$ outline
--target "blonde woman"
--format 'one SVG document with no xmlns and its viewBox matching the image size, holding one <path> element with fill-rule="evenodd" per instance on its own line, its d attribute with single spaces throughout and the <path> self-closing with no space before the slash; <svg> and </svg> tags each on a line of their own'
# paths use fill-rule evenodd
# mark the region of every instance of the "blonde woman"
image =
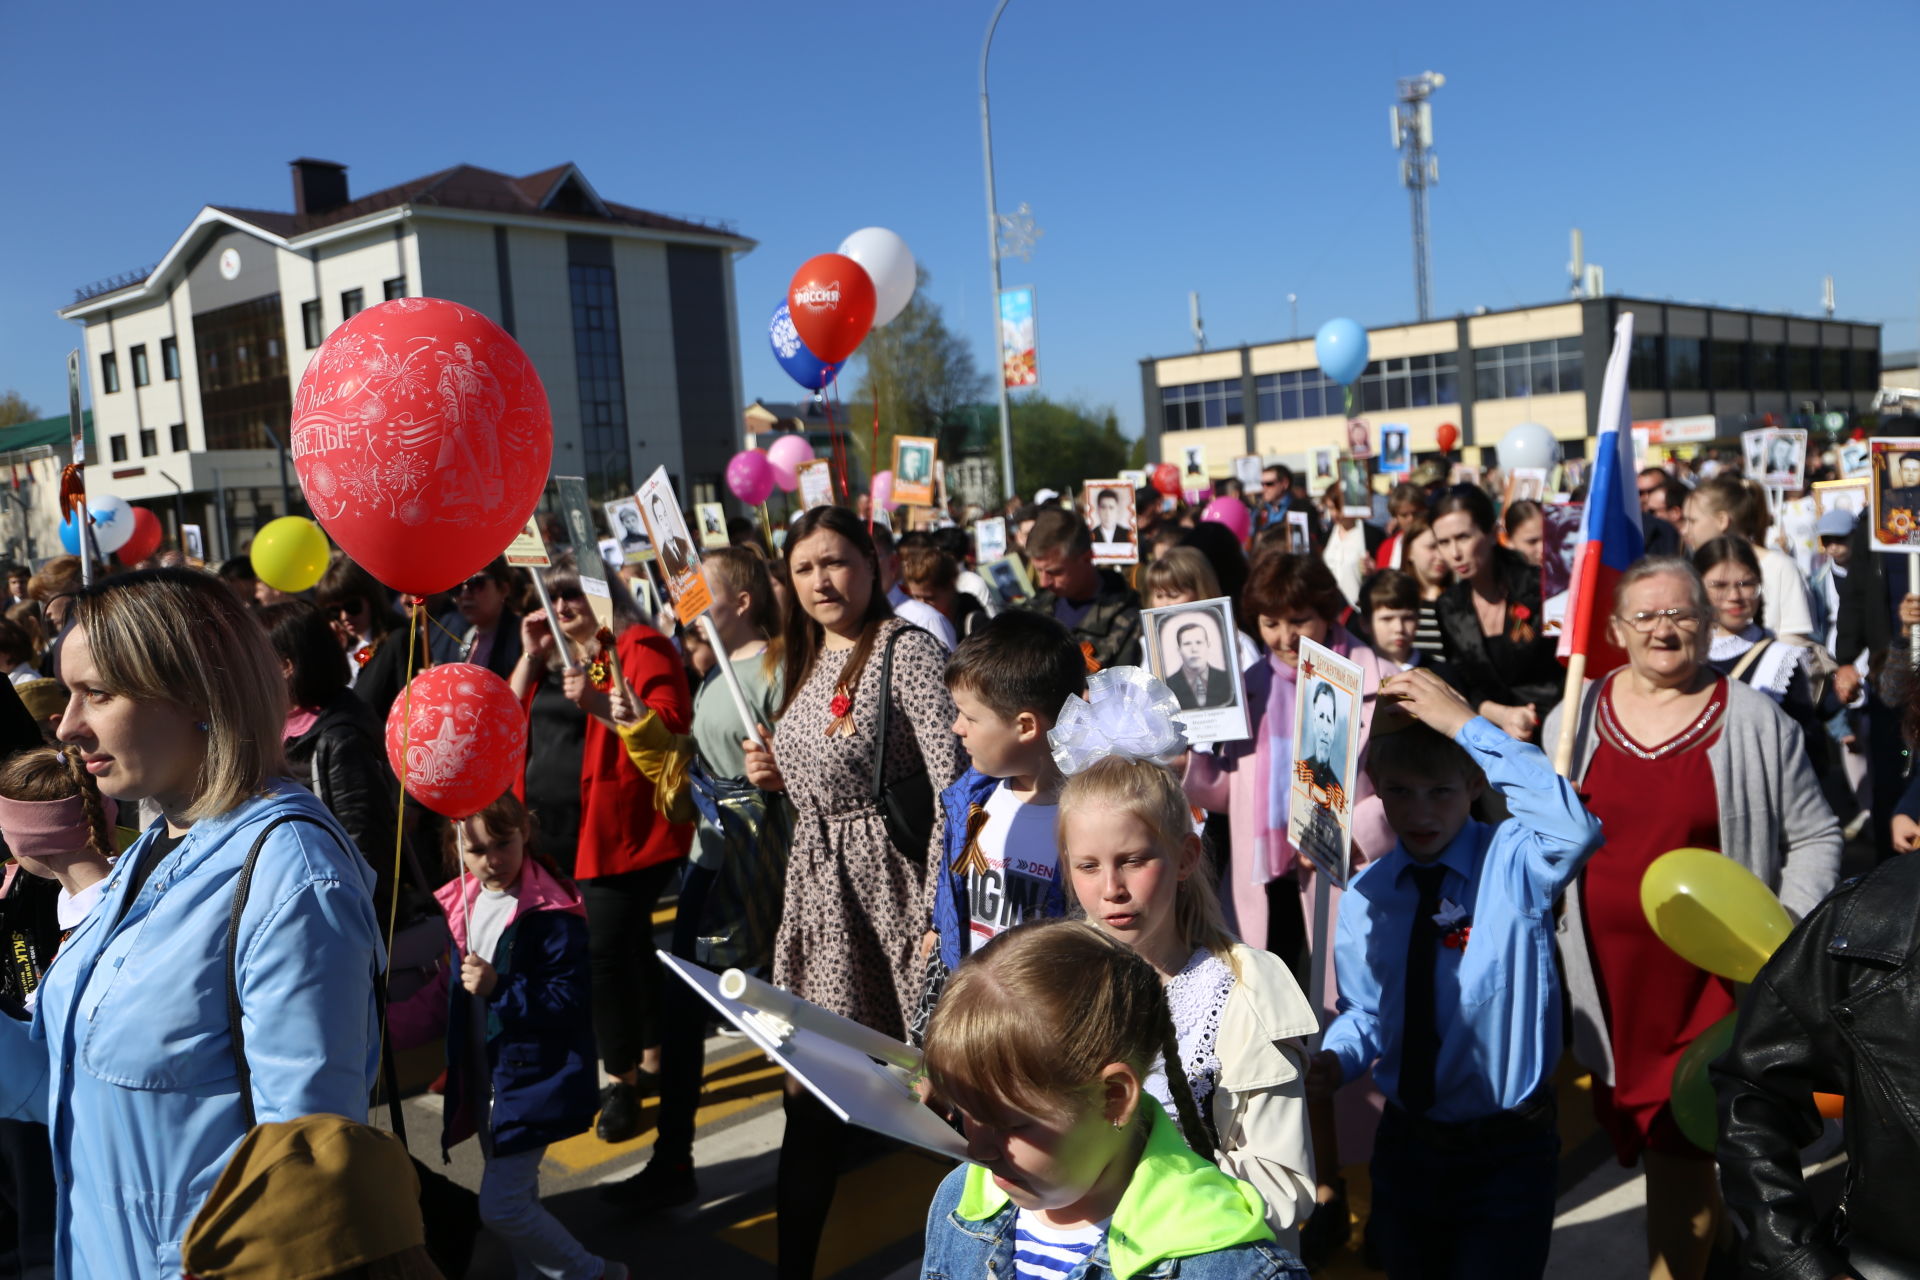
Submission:
<svg viewBox="0 0 1920 1280">
<path fill-rule="evenodd" d="M 74 930 L 42 982 L 32 1023 L 0 1018 L 0 1115 L 39 1120 L 50 1128 L 58 1193 L 56 1274 L 68 1276 L 149 1276 L 181 1273 L 180 1240 L 233 1150 L 256 1121 L 288 1121 L 314 1113 L 363 1114 L 378 1066 L 375 981 L 384 961 L 372 896 L 373 874 L 332 816 L 308 791 L 280 780 L 285 684 L 265 634 L 220 580 L 188 570 L 165 569 L 118 576 L 79 592 L 59 665 L 71 698 L 58 730 L 106 795 L 123 805 L 151 799 L 163 814 L 121 857 L 92 914 Z M 238 1025 L 229 1022 L 228 936 L 242 892 L 232 973 Z M 244 888 L 240 873 L 256 848 L 259 856 Z"/>
</svg>

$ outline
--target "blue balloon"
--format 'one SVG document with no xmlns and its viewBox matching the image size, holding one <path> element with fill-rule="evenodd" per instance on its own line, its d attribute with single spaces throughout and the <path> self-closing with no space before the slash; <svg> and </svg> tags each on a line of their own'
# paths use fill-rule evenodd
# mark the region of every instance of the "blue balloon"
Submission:
<svg viewBox="0 0 1920 1280">
<path fill-rule="evenodd" d="M 1316 355 L 1322 371 L 1333 381 L 1342 385 L 1351 385 L 1362 373 L 1368 361 L 1369 343 L 1367 331 L 1351 319 L 1337 318 L 1324 323 L 1317 332 L 1315 340 Z"/>
<path fill-rule="evenodd" d="M 79 555 L 81 548 L 78 507 L 60 525 L 59 536 L 62 546 L 68 554 Z"/>
<path fill-rule="evenodd" d="M 791 319 L 788 304 L 784 299 L 774 312 L 769 324 L 769 338 L 773 353 L 784 371 L 810 393 L 820 391 L 833 382 L 846 362 L 823 362 L 805 346 Z"/>
</svg>

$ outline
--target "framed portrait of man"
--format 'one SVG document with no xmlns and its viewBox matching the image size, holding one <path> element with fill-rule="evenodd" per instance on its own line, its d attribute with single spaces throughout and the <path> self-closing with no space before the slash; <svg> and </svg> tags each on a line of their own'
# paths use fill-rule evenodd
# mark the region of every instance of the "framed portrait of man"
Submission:
<svg viewBox="0 0 1920 1280">
<path fill-rule="evenodd" d="M 1291 786 L 1288 816 L 1288 839 L 1334 884 L 1344 888 L 1348 873 L 1363 689 L 1361 668 L 1311 639 L 1301 639 L 1297 677 Z"/>
<path fill-rule="evenodd" d="M 1083 486 L 1086 520 L 1090 529 L 1094 564 L 1135 564 L 1139 559 L 1135 509 L 1135 490 L 1120 480 L 1087 480 Z"/>
<path fill-rule="evenodd" d="M 1035 594 L 1023 560 L 1016 556 L 1006 556 L 979 565 L 977 569 L 1005 604 L 1012 605 L 1023 604 Z"/>
<path fill-rule="evenodd" d="M 630 497 L 602 504 L 608 527 L 619 547 L 622 563 L 638 563 L 650 547 L 637 501 Z"/>
<path fill-rule="evenodd" d="M 975 564 L 982 564 L 1002 558 L 1007 554 L 1007 520 L 1003 517 L 987 517 L 975 521 L 973 525 L 975 548 Z"/>
<path fill-rule="evenodd" d="M 1869 546 L 1876 551 L 1920 551 L 1920 438 L 1877 438 L 1870 439 L 1871 519 Z"/>
<path fill-rule="evenodd" d="M 935 504 L 935 463 L 937 440 L 926 437 L 896 436 L 893 442 L 893 500 L 902 506 L 931 506 Z"/>
<path fill-rule="evenodd" d="M 701 545 L 705 550 L 730 546 L 724 504 L 716 502 L 696 504 L 696 515 L 699 527 Z"/>
<path fill-rule="evenodd" d="M 1225 742 L 1245 739 L 1250 733 L 1231 598 L 1220 598 L 1141 611 L 1147 642 L 1148 669 L 1173 692 L 1182 709 L 1176 717 L 1195 742 Z"/>
<path fill-rule="evenodd" d="M 659 565 L 666 589 L 681 623 L 689 625 L 711 605 L 711 599 L 700 570 L 700 554 L 688 529 L 666 470 L 660 466 L 642 485 L 637 495 L 643 518 L 658 554 Z"/>
<path fill-rule="evenodd" d="M 1802 429 L 1767 428 L 1762 430 L 1760 447 L 1761 467 L 1757 472 L 1750 472 L 1764 487 L 1789 492 L 1797 492 L 1805 488 L 1805 466 L 1808 443 L 1808 432 Z"/>
<path fill-rule="evenodd" d="M 1380 447 L 1379 470 L 1384 474 L 1406 474 L 1411 468 L 1407 426 L 1396 424 L 1385 424 L 1380 429 Z"/>
</svg>

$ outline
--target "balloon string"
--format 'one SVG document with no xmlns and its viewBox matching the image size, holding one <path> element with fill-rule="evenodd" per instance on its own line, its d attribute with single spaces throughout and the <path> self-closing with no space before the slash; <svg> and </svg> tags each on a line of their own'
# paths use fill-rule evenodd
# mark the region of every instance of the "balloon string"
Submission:
<svg viewBox="0 0 1920 1280">
<path fill-rule="evenodd" d="M 459 647 L 462 662 L 467 661 L 473 646 L 478 640 L 477 628 L 472 642 L 463 640 L 430 614 L 425 614 L 426 621 L 438 629 Z"/>
<path fill-rule="evenodd" d="M 382 977 L 382 1009 L 390 1012 L 390 989 L 393 943 L 397 928 L 397 912 L 404 853 L 404 819 L 406 802 L 405 769 L 410 742 L 412 678 L 420 618 L 425 602 L 419 597 L 412 597 L 407 624 L 409 636 L 407 660 L 403 673 L 407 679 L 402 695 L 405 700 L 402 730 L 401 775 L 397 780 L 398 799 L 396 816 L 393 870 L 389 898 L 389 917 L 386 936 L 387 962 Z M 379 1030 L 381 1059 L 386 1053 L 387 1018 L 383 1016 Z"/>
<path fill-rule="evenodd" d="M 870 460 L 869 469 L 871 473 L 876 471 L 879 463 L 878 442 L 880 427 L 880 412 L 876 393 L 873 403 L 872 435 L 869 458 Z M 868 522 L 868 533 L 871 538 L 875 505 L 870 499 Z"/>
<path fill-rule="evenodd" d="M 831 388 L 822 388 L 821 399 L 826 414 L 830 456 L 839 473 L 840 487 L 843 495 L 851 499 L 851 493 L 847 478 L 846 454 L 840 438 L 840 433 L 835 427 L 833 417 L 833 398 L 827 393 Z"/>
</svg>

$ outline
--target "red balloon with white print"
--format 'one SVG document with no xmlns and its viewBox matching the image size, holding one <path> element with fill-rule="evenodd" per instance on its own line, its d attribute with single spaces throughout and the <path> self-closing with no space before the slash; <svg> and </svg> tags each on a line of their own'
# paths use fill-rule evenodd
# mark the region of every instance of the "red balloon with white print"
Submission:
<svg viewBox="0 0 1920 1280">
<path fill-rule="evenodd" d="M 394 701 L 384 730 L 388 761 L 409 795 L 433 811 L 457 820 L 473 815 L 505 794 L 521 776 L 526 750 L 525 712 L 505 681 L 488 669 L 467 662 L 434 666 L 418 674 Z"/>
</svg>

